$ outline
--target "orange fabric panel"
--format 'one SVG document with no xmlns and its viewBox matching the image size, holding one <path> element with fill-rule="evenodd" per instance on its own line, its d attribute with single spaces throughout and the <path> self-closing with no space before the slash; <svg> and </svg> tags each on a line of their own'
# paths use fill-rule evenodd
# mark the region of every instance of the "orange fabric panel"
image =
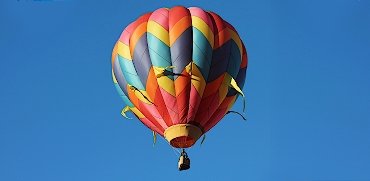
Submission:
<svg viewBox="0 0 370 181">
<path fill-rule="evenodd" d="M 191 17 L 189 16 L 187 16 L 183 18 L 178 22 L 177 22 L 175 26 L 171 28 L 169 32 L 170 42 L 170 46 L 174 43 L 183 32 L 191 26 Z"/>
<path fill-rule="evenodd" d="M 136 44 L 138 41 L 143 35 L 146 32 L 147 28 L 147 22 L 145 22 L 141 24 L 135 29 L 130 38 L 130 50 L 132 57 L 132 59 L 134 59 L 133 54 L 134 49 L 136 46 Z"/>
<path fill-rule="evenodd" d="M 154 72 L 153 67 L 151 67 L 149 71 L 149 72 L 146 85 L 146 90 L 151 100 L 154 100 L 155 98 L 156 93 L 157 91 L 158 85 L 156 76 Z"/>
<path fill-rule="evenodd" d="M 181 19 L 186 16 L 189 16 L 190 19 L 190 13 L 188 9 L 184 7 L 180 6 L 176 6 L 176 7 L 171 8 L 169 12 L 169 29 L 171 30 L 175 25 L 175 24 L 179 22 L 180 20 Z"/>
</svg>

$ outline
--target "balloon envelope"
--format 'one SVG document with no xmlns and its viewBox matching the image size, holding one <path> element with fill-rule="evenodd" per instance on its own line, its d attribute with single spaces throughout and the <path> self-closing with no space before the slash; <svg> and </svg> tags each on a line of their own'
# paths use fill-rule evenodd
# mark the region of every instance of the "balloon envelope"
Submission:
<svg viewBox="0 0 370 181">
<path fill-rule="evenodd" d="M 247 66 L 247 57 L 245 47 L 236 30 L 219 16 L 212 12 L 208 12 L 196 7 L 188 8 L 178 6 L 170 9 L 164 8 L 143 15 L 126 27 L 114 47 L 112 54 L 112 68 L 113 80 L 120 95 L 127 106 L 123 112 L 131 110 L 142 123 L 152 130 L 166 138 L 172 146 L 183 148 L 192 146 L 200 136 L 208 131 L 220 121 L 232 106 L 244 84 Z"/>
</svg>

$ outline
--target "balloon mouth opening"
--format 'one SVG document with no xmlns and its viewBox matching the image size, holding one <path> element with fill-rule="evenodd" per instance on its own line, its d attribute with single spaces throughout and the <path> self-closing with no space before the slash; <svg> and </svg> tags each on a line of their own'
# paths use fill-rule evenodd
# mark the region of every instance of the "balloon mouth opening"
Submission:
<svg viewBox="0 0 370 181">
<path fill-rule="evenodd" d="M 186 148 L 190 147 L 195 144 L 196 140 L 195 141 L 192 137 L 186 136 L 179 136 L 181 137 L 177 137 L 171 140 L 170 143 L 173 147 L 180 148 Z"/>
<path fill-rule="evenodd" d="M 203 134 L 200 128 L 191 124 L 178 124 L 169 127 L 165 130 L 164 135 L 166 139 L 171 145 L 172 146 L 176 148 L 186 148 L 190 147 L 196 143 L 196 142 L 201 136 Z"/>
</svg>

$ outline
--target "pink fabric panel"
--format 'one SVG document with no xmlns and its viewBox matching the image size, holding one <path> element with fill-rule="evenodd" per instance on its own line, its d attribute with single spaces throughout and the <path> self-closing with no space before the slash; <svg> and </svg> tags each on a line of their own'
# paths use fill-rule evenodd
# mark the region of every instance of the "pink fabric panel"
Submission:
<svg viewBox="0 0 370 181">
<path fill-rule="evenodd" d="M 144 117 L 145 118 L 141 118 L 140 121 L 146 126 L 150 129 L 153 130 L 163 136 L 164 132 L 160 130 L 148 119 Z"/>
<path fill-rule="evenodd" d="M 169 114 L 173 123 L 173 124 L 177 124 L 179 120 L 177 105 L 177 102 L 176 97 L 173 96 L 166 91 L 159 87 L 159 88 L 161 91 L 162 96 L 165 101 L 166 106 Z"/>
<path fill-rule="evenodd" d="M 156 105 L 151 104 L 151 105 L 144 103 L 140 101 L 139 102 L 140 110 L 142 110 L 149 113 L 155 120 L 151 120 L 156 122 L 164 129 L 166 129 L 168 127 L 162 117 L 159 113 L 155 106 Z"/>
<path fill-rule="evenodd" d="M 168 9 L 162 8 L 160 9 L 159 9 L 153 12 L 149 19 L 150 20 L 157 22 L 159 24 L 168 31 L 169 30 L 168 23 L 168 16 L 169 14 Z"/>
<path fill-rule="evenodd" d="M 177 105 L 179 112 L 179 118 L 178 123 L 185 124 L 183 123 L 187 123 L 187 118 L 189 105 L 190 87 L 191 83 L 188 83 L 181 93 L 178 95 L 177 96 Z"/>
<path fill-rule="evenodd" d="M 213 28 L 213 24 L 210 18 L 207 13 L 208 12 L 206 12 L 201 9 L 197 7 L 191 7 L 189 8 L 188 8 L 191 14 L 191 16 L 195 16 L 201 18 L 210 28 L 212 32 L 214 32 Z"/>
<path fill-rule="evenodd" d="M 126 29 L 130 26 L 131 26 L 132 22 L 129 26 L 128 24 L 128 27 L 127 26 L 123 32 L 122 32 L 120 37 L 119 40 L 120 41 L 125 44 L 128 45 L 129 45 L 129 41 L 131 34 L 128 30 L 127 32 Z"/>
<path fill-rule="evenodd" d="M 124 44 L 129 45 L 129 43 L 131 35 L 137 27 L 139 25 L 144 22 L 146 22 L 149 18 L 151 14 L 152 13 L 148 13 L 143 15 L 133 22 L 128 25 L 122 33 L 119 40 L 124 43 Z"/>
<path fill-rule="evenodd" d="M 194 119 L 199 106 L 201 101 L 201 98 L 199 94 L 195 88 L 193 84 L 191 84 L 190 97 L 189 105 L 189 109 L 187 118 L 187 122 L 194 121 L 195 121 Z"/>
</svg>

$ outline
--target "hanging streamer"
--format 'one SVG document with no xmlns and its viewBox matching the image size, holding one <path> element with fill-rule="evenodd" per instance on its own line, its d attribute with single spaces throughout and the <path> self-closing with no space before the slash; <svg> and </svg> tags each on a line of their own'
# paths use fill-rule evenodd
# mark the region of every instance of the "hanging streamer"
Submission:
<svg viewBox="0 0 370 181">
<path fill-rule="evenodd" d="M 241 89 L 240 88 L 237 84 L 237 83 L 233 77 L 231 80 L 230 86 L 238 92 L 243 98 L 243 112 L 245 112 L 246 103 L 245 96 Z"/>
<path fill-rule="evenodd" d="M 236 111 L 228 111 L 225 115 L 230 113 L 234 113 L 237 114 L 242 117 L 243 120 L 247 120 L 242 114 Z"/>
<path fill-rule="evenodd" d="M 145 99 L 152 104 L 156 105 L 151 101 L 150 101 L 148 97 L 143 94 L 139 89 L 134 86 L 131 85 L 129 86 L 131 90 L 136 91 L 138 91 L 143 97 Z"/>
<path fill-rule="evenodd" d="M 156 67 L 155 67 L 156 69 L 161 71 L 161 73 L 157 74 L 156 77 L 159 78 L 163 76 L 173 75 L 174 73 L 167 70 L 168 69 L 172 69 L 176 67 L 177 66 L 168 66 L 164 68 Z"/>
<path fill-rule="evenodd" d="M 129 117 L 126 115 L 126 112 L 131 110 L 129 106 L 127 106 L 123 108 L 121 112 L 121 115 L 126 118 L 129 119 L 133 119 Z"/>
<path fill-rule="evenodd" d="M 156 142 L 157 136 L 156 132 L 152 131 L 153 135 L 153 148 L 155 146 Z"/>
<path fill-rule="evenodd" d="M 206 136 L 205 134 L 204 134 L 200 144 L 201 146 L 205 140 Z"/>
</svg>

